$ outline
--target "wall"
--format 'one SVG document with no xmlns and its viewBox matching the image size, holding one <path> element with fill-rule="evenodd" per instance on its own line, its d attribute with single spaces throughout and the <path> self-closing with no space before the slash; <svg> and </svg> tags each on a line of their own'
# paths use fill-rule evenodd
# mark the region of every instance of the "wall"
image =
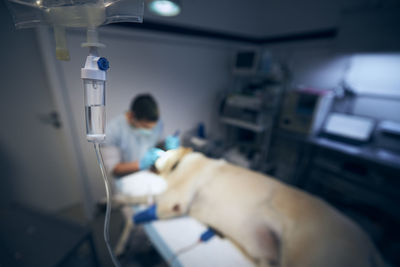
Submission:
<svg viewBox="0 0 400 267">
<path fill-rule="evenodd" d="M 173 134 L 178 128 L 182 132 L 196 126 L 199 121 L 205 122 L 206 128 L 210 127 L 215 118 L 213 114 L 215 107 L 215 101 L 217 92 L 226 88 L 230 77 L 229 67 L 233 46 L 222 43 L 148 33 L 129 31 L 106 27 L 101 33 L 101 41 L 108 46 L 101 50 L 101 54 L 109 59 L 111 68 L 108 73 L 107 88 L 107 115 L 108 121 L 119 114 L 128 110 L 131 99 L 137 94 L 145 92 L 151 93 L 158 100 L 165 127 L 165 134 Z M 81 32 L 77 31 L 69 33 L 68 39 L 71 55 L 71 62 L 60 62 L 61 71 L 68 93 L 71 114 L 76 122 L 78 141 L 81 147 L 86 167 L 90 177 L 90 183 L 94 198 L 97 199 L 103 196 L 104 189 L 92 146 L 85 138 L 83 98 L 83 90 L 80 78 L 80 71 L 88 52 L 86 48 L 81 48 L 80 44 L 85 38 Z"/>
<path fill-rule="evenodd" d="M 292 87 L 301 86 L 305 86 L 323 89 L 332 89 L 338 86 L 343 79 L 347 70 L 350 58 L 348 54 L 344 54 L 336 52 L 336 46 L 334 40 L 328 39 L 330 40 L 307 41 L 265 46 L 265 48 L 271 52 L 275 59 L 285 63 L 291 71 Z"/>
</svg>

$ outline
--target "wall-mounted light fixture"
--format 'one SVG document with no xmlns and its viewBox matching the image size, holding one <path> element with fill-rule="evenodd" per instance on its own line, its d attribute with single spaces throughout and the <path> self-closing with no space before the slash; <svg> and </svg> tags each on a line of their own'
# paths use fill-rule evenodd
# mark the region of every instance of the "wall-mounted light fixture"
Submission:
<svg viewBox="0 0 400 267">
<path fill-rule="evenodd" d="M 178 15 L 181 11 L 181 5 L 179 0 L 148 0 L 147 3 L 148 9 L 155 14 L 162 16 L 165 16 L 170 17 Z"/>
</svg>

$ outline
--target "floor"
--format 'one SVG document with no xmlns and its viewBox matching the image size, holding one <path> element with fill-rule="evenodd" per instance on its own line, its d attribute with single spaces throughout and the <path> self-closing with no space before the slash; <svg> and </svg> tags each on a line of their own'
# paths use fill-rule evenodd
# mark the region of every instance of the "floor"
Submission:
<svg viewBox="0 0 400 267">
<path fill-rule="evenodd" d="M 149 241 L 142 227 L 138 226 L 133 229 L 129 238 L 125 252 L 118 259 L 122 267 L 131 267 L 150 266 L 161 267 L 168 266 Z M 113 266 L 112 262 L 107 250 L 103 236 L 104 216 L 105 211 L 104 207 L 98 207 L 94 218 L 90 224 L 92 230 L 95 247 L 99 264 L 104 267 Z M 110 222 L 110 236 L 111 246 L 114 247 L 123 228 L 124 222 L 122 214 L 117 208 L 112 211 Z M 63 267 L 76 266 L 97 266 L 91 259 L 91 253 L 87 246 L 83 245 L 80 249 L 76 256 L 67 263 L 63 265 Z M 75 205 L 61 211 L 60 215 L 79 224 L 85 224 L 84 213 L 81 205 Z"/>
</svg>

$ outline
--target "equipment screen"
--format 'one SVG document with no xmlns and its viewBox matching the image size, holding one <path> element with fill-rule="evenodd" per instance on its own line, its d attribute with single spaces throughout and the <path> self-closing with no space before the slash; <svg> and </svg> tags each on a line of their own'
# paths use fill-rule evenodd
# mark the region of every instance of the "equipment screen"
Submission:
<svg viewBox="0 0 400 267">
<path fill-rule="evenodd" d="M 300 94 L 298 100 L 297 106 L 296 109 L 296 113 L 302 115 L 312 115 L 317 102 L 317 97 L 313 95 L 307 94 Z"/>
<path fill-rule="evenodd" d="M 235 65 L 237 69 L 250 69 L 253 67 L 255 58 L 255 52 L 253 51 L 248 51 L 244 52 L 239 52 L 237 55 L 236 59 L 236 63 Z"/>
</svg>

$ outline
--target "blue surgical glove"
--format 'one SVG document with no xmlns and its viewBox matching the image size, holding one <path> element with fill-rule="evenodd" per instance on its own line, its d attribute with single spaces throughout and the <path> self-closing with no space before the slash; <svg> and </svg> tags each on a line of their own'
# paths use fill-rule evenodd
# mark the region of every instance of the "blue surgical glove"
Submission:
<svg viewBox="0 0 400 267">
<path fill-rule="evenodd" d="M 139 169 L 142 170 L 147 169 L 152 166 L 155 162 L 161 155 L 164 151 L 160 149 L 156 148 L 150 148 L 146 153 L 144 157 L 140 160 L 139 165 Z"/>
<path fill-rule="evenodd" d="M 180 145 L 180 140 L 178 136 L 176 135 L 169 135 L 165 140 L 165 146 L 166 150 L 169 150 L 178 148 Z"/>
</svg>

